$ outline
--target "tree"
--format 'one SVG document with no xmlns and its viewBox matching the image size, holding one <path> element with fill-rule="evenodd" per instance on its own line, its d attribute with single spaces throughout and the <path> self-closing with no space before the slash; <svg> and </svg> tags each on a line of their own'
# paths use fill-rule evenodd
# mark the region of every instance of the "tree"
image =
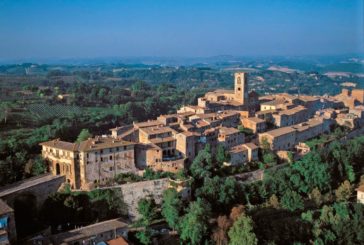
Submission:
<svg viewBox="0 0 364 245">
<path fill-rule="evenodd" d="M 229 205 L 235 201 L 239 193 L 237 181 L 232 177 L 223 178 L 216 176 L 212 178 L 206 177 L 204 180 L 202 187 L 196 190 L 196 196 L 202 197 L 207 199 L 210 203 L 218 205 L 221 207 Z"/>
<path fill-rule="evenodd" d="M 302 199 L 300 195 L 296 192 L 291 190 L 287 190 L 287 191 L 283 196 L 281 199 L 281 203 L 282 207 L 291 211 L 296 211 L 294 210 L 301 209 L 301 211 L 304 207 L 304 204 Z"/>
<path fill-rule="evenodd" d="M 143 198 L 138 201 L 138 205 L 137 210 L 141 217 L 140 218 L 137 222 L 138 223 L 142 226 L 146 227 L 147 225 L 148 227 L 157 216 L 157 207 L 155 202 L 154 199 L 150 198 Z"/>
<path fill-rule="evenodd" d="M 210 177 L 212 175 L 213 165 L 211 152 L 210 147 L 209 145 L 206 145 L 205 149 L 199 152 L 198 154 L 193 161 L 190 168 L 191 173 L 194 178 L 199 179 L 206 177 Z"/>
<path fill-rule="evenodd" d="M 243 205 L 238 205 L 236 206 L 235 206 L 231 209 L 230 216 L 229 216 L 232 221 L 235 222 L 241 215 L 245 213 L 245 206 Z"/>
<path fill-rule="evenodd" d="M 162 214 L 168 224 L 172 229 L 176 229 L 178 224 L 179 216 L 179 214 L 182 208 L 182 202 L 176 190 L 171 188 L 169 188 L 163 192 L 163 193 Z"/>
<path fill-rule="evenodd" d="M 352 193 L 352 188 L 350 182 L 347 180 L 345 180 L 338 188 L 335 192 L 336 200 L 339 201 L 345 201 L 349 199 L 351 197 Z"/>
<path fill-rule="evenodd" d="M 252 219 L 248 216 L 244 215 L 241 215 L 234 223 L 232 227 L 230 229 L 228 233 L 230 240 L 229 244 L 232 245 L 254 245 L 258 244 L 258 241 L 253 231 L 253 223 Z"/>
<path fill-rule="evenodd" d="M 268 153 L 264 153 L 263 156 L 263 161 L 264 163 L 269 165 L 270 166 L 275 166 L 277 164 L 277 160 L 275 154 L 271 152 L 266 152 Z"/>
<path fill-rule="evenodd" d="M 92 136 L 88 129 L 82 129 L 76 141 L 76 143 L 80 143 L 85 140 L 86 140 L 91 137 L 92 137 Z"/>
<path fill-rule="evenodd" d="M 263 153 L 266 153 L 271 151 L 270 143 L 269 143 L 267 138 L 265 137 L 262 138 L 261 146 L 263 150 Z"/>
<path fill-rule="evenodd" d="M 215 242 L 215 244 L 220 245 L 227 245 L 228 243 L 227 230 L 231 227 L 232 223 L 232 221 L 224 215 L 225 216 L 219 216 L 217 219 L 217 227 L 214 231 L 212 235 L 212 238 Z"/>
<path fill-rule="evenodd" d="M 279 201 L 278 197 L 274 194 L 269 198 L 268 205 L 270 206 L 277 209 L 278 207 L 279 209 Z"/>
<path fill-rule="evenodd" d="M 152 222 L 157 216 L 157 207 L 155 202 L 154 199 L 148 198 L 143 198 L 138 201 L 138 205 L 137 210 L 140 215 L 140 218 L 136 221 L 135 225 L 138 227 L 142 227 L 143 229 L 137 232 L 136 236 L 142 244 L 150 244 L 151 242 L 151 238 L 153 234 L 151 229 L 150 226 Z"/>
<path fill-rule="evenodd" d="M 216 152 L 216 160 L 219 166 L 222 166 L 224 162 L 228 161 L 229 159 L 228 153 L 226 151 L 224 147 L 220 143 L 217 147 Z"/>
<path fill-rule="evenodd" d="M 312 191 L 309 195 L 310 199 L 313 200 L 316 205 L 316 206 L 320 206 L 323 202 L 323 198 L 321 193 L 319 189 L 317 187 L 312 190 Z"/>
<path fill-rule="evenodd" d="M 292 180 L 298 188 L 298 190 L 308 194 L 311 191 L 316 187 L 321 191 L 326 190 L 330 183 L 331 179 L 327 164 L 322 162 L 320 155 L 316 152 L 311 152 L 303 157 L 300 161 L 295 162 L 292 166 L 293 170 L 296 170 L 299 174 L 301 178 L 297 179 L 291 178 L 291 182 Z"/>
<path fill-rule="evenodd" d="M 147 228 L 144 228 L 144 230 L 139 231 L 136 233 L 136 237 L 137 237 L 141 244 L 147 245 L 152 243 L 152 236 L 153 234 L 150 228 L 149 227 L 145 227 Z"/>
<path fill-rule="evenodd" d="M 198 199 L 197 201 L 190 203 L 186 213 L 183 217 L 180 224 L 179 229 L 180 239 L 186 242 L 190 242 L 190 244 L 201 244 L 203 238 L 207 235 L 208 227 L 209 227 L 208 222 L 209 217 L 211 208 L 208 203 L 202 201 L 202 199 Z"/>
<path fill-rule="evenodd" d="M 45 173 L 46 169 L 45 161 L 41 157 L 37 157 L 32 164 L 31 169 L 31 174 L 34 176 L 40 175 Z"/>
</svg>

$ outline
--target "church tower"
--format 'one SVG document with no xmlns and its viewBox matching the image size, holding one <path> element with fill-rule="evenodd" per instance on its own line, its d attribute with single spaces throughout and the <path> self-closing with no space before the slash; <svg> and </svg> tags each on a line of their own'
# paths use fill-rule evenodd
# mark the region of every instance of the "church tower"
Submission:
<svg viewBox="0 0 364 245">
<path fill-rule="evenodd" d="M 247 73 L 244 72 L 234 73 L 235 77 L 235 83 L 234 87 L 235 95 L 235 100 L 243 104 L 248 104 L 248 90 L 247 77 L 248 77 Z"/>
</svg>

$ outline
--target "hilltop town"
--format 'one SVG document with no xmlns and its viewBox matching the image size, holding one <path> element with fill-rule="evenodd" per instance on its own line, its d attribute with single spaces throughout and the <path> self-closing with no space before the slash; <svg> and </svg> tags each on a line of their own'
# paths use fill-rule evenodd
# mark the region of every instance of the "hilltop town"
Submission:
<svg viewBox="0 0 364 245">
<path fill-rule="evenodd" d="M 208 144 L 214 154 L 220 145 L 230 156 L 230 160 L 224 164 L 230 165 L 241 166 L 250 162 L 259 161 L 258 151 L 265 143 L 282 157 L 287 156 L 287 152 L 291 152 L 295 159 L 300 156 L 304 142 L 321 135 L 331 133 L 337 126 L 344 126 L 352 130 L 364 127 L 364 89 L 343 89 L 342 93 L 335 96 L 317 96 L 278 94 L 260 97 L 253 91 L 249 92 L 248 81 L 248 73 L 235 73 L 234 90 L 218 90 L 206 93 L 204 97 L 198 98 L 198 105 L 186 105 L 180 108 L 176 114 L 161 115 L 155 119 L 145 121 L 110 129 L 109 133 L 93 137 L 78 143 L 67 142 L 57 139 L 41 143 L 43 158 L 47 159 L 53 175 L 64 175 L 72 189 L 88 190 L 111 183 L 118 174 L 131 172 L 136 174 L 145 168 L 149 168 L 155 171 L 177 172 L 182 169 L 189 167 L 198 153 Z"/>
<path fill-rule="evenodd" d="M 134 238 L 160 236 L 175 237 L 176 233 L 165 215 L 169 227 L 164 222 L 159 230 L 149 221 L 138 227 L 154 230 L 154 235 L 141 232 L 129 225 L 131 221 L 139 224 L 152 209 L 143 214 L 141 205 L 162 207 L 162 212 L 171 189 L 183 205 L 190 206 L 209 199 L 211 207 L 217 210 L 226 202 L 226 208 L 241 201 L 248 206 L 265 200 L 268 206 L 278 208 L 279 204 L 277 196 L 282 199 L 282 208 L 291 209 L 283 204 L 284 195 L 273 192 L 269 199 L 261 197 L 251 189 L 263 181 L 264 186 L 269 178 L 268 172 L 282 171 L 316 154 L 317 149 L 331 149 L 330 145 L 337 141 L 345 143 L 364 133 L 364 89 L 352 89 L 344 88 L 339 95 L 311 95 L 282 93 L 266 95 L 260 95 L 249 87 L 249 74 L 245 72 L 235 72 L 233 81 L 234 89 L 209 91 L 197 99 L 197 104 L 184 105 L 172 114 L 163 114 L 145 121 L 140 121 L 122 125 L 104 130 L 100 135 L 88 136 L 74 142 L 62 140 L 62 137 L 40 142 L 41 150 L 41 157 L 46 164 L 47 173 L 3 188 L 0 192 L 2 217 L 7 221 L 3 228 L 5 240 L 13 242 L 17 240 L 16 223 L 20 215 L 13 212 L 19 197 L 26 193 L 37 209 L 43 209 L 57 198 L 72 199 L 84 194 L 93 204 L 99 195 L 124 204 L 122 218 L 112 215 L 101 219 L 104 221 L 73 229 L 67 229 L 63 224 L 51 225 L 53 231 L 33 233 L 30 239 L 28 233 L 26 241 L 30 244 L 89 244 L 110 240 L 118 240 L 133 242 Z M 224 191 L 231 191 L 224 199 L 231 199 L 230 201 L 212 198 L 207 187 L 210 180 L 213 189 L 221 185 Z M 363 203 L 364 184 L 353 179 L 351 189 L 357 184 L 357 201 Z M 181 240 L 188 241 L 189 237 L 179 234 Z M 231 186 L 225 186 L 225 181 L 231 181 Z M 320 191 L 328 191 L 324 185 Z M 280 181 L 278 175 L 274 181 Z M 58 227 L 62 232 L 54 231 Z"/>
</svg>

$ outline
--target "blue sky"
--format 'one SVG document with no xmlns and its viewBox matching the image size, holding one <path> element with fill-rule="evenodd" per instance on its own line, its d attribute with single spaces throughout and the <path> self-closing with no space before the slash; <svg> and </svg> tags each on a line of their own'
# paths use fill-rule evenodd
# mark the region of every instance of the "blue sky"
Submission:
<svg viewBox="0 0 364 245">
<path fill-rule="evenodd" d="M 254 55 L 315 55 L 357 53 L 364 51 L 363 29 L 363 0 L 254 0 L 247 1 L 239 0 L 177 0 L 102 0 L 50 0 L 46 1 L 38 0 L 0 0 L 0 59 L 33 58 L 82 58 L 105 57 L 169 56 L 194 57 L 224 55 L 249 56 Z"/>
</svg>

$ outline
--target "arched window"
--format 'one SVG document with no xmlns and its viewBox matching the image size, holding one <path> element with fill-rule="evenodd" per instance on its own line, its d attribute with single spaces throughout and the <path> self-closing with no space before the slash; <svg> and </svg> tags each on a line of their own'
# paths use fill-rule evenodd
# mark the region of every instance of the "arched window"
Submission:
<svg viewBox="0 0 364 245">
<path fill-rule="evenodd" d="M 237 79 L 237 84 L 241 85 L 239 84 L 241 84 L 241 78 L 239 76 Z"/>
</svg>

